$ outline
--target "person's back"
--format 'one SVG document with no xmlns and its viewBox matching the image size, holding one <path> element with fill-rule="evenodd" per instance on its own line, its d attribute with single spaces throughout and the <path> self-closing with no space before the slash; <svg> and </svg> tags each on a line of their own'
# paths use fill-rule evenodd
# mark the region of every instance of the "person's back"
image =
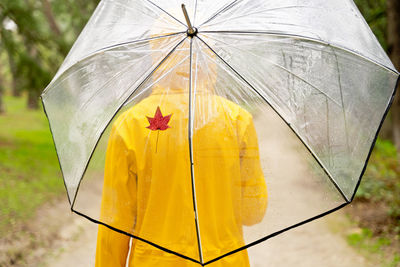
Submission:
<svg viewBox="0 0 400 267">
<path fill-rule="evenodd" d="M 194 259 L 199 259 L 198 245 L 194 215 L 189 138 L 189 94 L 181 91 L 171 93 L 167 96 L 156 92 L 122 114 L 114 123 L 107 152 L 105 182 L 103 190 L 102 219 L 110 222 L 111 226 L 131 232 L 136 236 Z M 249 225 L 257 223 L 263 218 L 267 202 L 265 181 L 259 162 L 257 140 L 251 115 L 234 103 L 213 94 L 199 92 L 196 96 L 193 129 L 193 148 L 194 176 L 201 243 L 204 261 L 210 260 L 243 246 L 242 225 Z M 193 263 L 158 249 L 141 241 L 133 240 L 132 250 L 129 262 L 131 266 L 189 266 Z M 101 226 L 99 232 L 96 266 L 105 266 L 116 262 L 112 255 L 102 250 L 106 249 L 122 249 L 118 246 L 113 247 L 113 240 L 109 238 L 110 230 Z M 150 130 L 148 117 L 152 117 L 158 107 L 164 116 L 171 115 L 167 130 Z M 221 267 L 234 260 L 235 266 L 249 266 L 247 254 L 243 252 L 219 262 Z M 122 251 L 115 251 L 116 257 L 127 253 L 127 248 Z M 116 238 L 130 240 L 114 232 Z"/>
<path fill-rule="evenodd" d="M 189 95 L 187 90 L 164 88 L 159 86 L 154 89 L 152 94 L 126 111 L 114 122 L 107 151 L 101 218 L 108 225 L 193 259 L 199 260 L 198 240 L 193 206 L 197 206 L 199 232 L 203 258 L 205 262 L 244 246 L 242 226 L 254 224 L 262 220 L 267 204 L 267 191 L 259 160 L 257 139 L 251 115 L 238 105 L 209 91 L 200 88 L 193 97 L 195 101 L 189 105 Z M 129 249 L 129 238 L 100 225 L 95 266 L 123 266 Z M 139 240 L 133 239 L 129 262 L 131 266 L 196 266 L 196 264 L 172 254 L 165 252 Z M 247 253 L 244 251 L 216 262 L 213 266 L 249 266 Z M 193 129 L 189 132 L 189 122 L 190 106 L 193 110 Z M 151 124 L 156 116 L 163 126 L 158 127 Z M 191 169 L 191 149 L 193 154 L 193 173 Z M 194 180 L 195 196 L 193 195 L 192 180 Z M 154 115 L 158 109 L 163 114 Z M 188 138 L 192 137 L 192 148 Z"/>
</svg>

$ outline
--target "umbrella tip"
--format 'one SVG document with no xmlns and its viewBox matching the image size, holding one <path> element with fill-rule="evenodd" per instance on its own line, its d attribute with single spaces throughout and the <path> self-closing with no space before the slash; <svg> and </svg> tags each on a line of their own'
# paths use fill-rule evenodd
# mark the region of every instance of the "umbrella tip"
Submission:
<svg viewBox="0 0 400 267">
<path fill-rule="evenodd" d="M 197 31 L 197 29 L 193 28 L 192 23 L 191 25 L 190 19 L 187 12 L 185 4 L 182 3 L 181 5 L 182 9 L 183 12 L 187 23 L 188 29 L 188 36 L 192 37 L 196 35 Z"/>
</svg>

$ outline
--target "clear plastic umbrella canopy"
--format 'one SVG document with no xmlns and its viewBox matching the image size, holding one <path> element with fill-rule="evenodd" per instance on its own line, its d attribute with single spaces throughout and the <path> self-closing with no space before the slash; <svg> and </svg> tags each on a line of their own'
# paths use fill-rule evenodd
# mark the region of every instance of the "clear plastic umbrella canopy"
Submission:
<svg viewBox="0 0 400 267">
<path fill-rule="evenodd" d="M 399 75 L 356 7 L 352 0 L 267 0 L 205 0 L 199 1 L 102 0 L 49 86 L 43 92 L 42 99 L 49 120 L 72 211 L 104 226 L 99 229 L 98 254 L 116 230 L 126 238 L 134 237 L 129 260 L 141 266 L 151 266 L 148 261 L 166 266 L 166 262 L 185 261 L 194 264 L 219 266 L 257 266 L 257 257 L 248 248 L 290 229 L 328 214 L 352 202 L 380 127 L 391 103 Z M 181 4 L 185 4 L 188 16 L 184 16 Z"/>
</svg>

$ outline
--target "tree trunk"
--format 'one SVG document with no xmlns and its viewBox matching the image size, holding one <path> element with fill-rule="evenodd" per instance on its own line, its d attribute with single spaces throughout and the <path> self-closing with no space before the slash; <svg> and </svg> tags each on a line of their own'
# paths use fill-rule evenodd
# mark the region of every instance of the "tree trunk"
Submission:
<svg viewBox="0 0 400 267">
<path fill-rule="evenodd" d="M 0 66 L 0 114 L 4 113 L 5 111 L 4 103 L 3 100 L 4 86 L 4 82 L 1 69 L 1 64 Z"/>
<path fill-rule="evenodd" d="M 6 113 L 5 112 L 5 111 L 3 99 L 3 89 L 4 88 L 0 87 L 0 114 Z"/>
<path fill-rule="evenodd" d="M 0 85 L 0 114 L 2 114 L 6 111 L 5 110 L 3 99 L 3 93 L 4 91 L 2 85 Z"/>
<path fill-rule="evenodd" d="M 28 96 L 27 107 L 30 109 L 38 109 L 39 107 L 39 95 L 40 95 L 37 91 L 33 90 L 29 90 L 28 92 Z"/>
<path fill-rule="evenodd" d="M 27 107 L 30 109 L 38 109 L 39 105 L 40 87 L 38 89 L 38 84 L 36 79 L 38 79 L 37 75 L 41 75 L 39 70 L 38 72 L 37 69 L 39 67 L 34 67 L 32 66 L 29 70 L 29 74 L 27 74 L 27 78 L 30 79 L 28 90 L 28 96 Z M 38 51 L 36 47 L 32 44 L 31 44 L 29 40 L 25 40 L 27 50 L 31 59 L 40 62 L 40 60 L 38 57 Z"/>
<path fill-rule="evenodd" d="M 12 75 L 12 95 L 15 97 L 19 97 L 21 94 L 20 87 L 19 89 L 18 82 L 17 68 L 13 55 L 9 53 L 6 54 L 8 54 L 8 58 L 10 69 L 10 71 Z"/>
<path fill-rule="evenodd" d="M 15 62 L 14 55 L 15 44 L 13 39 L 12 33 L 7 30 L 3 27 L 0 30 L 1 42 L 6 52 L 8 59 L 9 67 L 12 77 L 12 92 L 13 96 L 20 96 L 20 92 L 18 87 L 17 78 L 17 67 Z M 0 18 L 0 23 L 3 23 L 3 18 Z"/>
<path fill-rule="evenodd" d="M 42 0 L 43 10 L 51 29 L 58 37 L 61 36 L 61 32 L 55 19 L 53 14 L 51 5 L 49 1 L 47 0 Z"/>
<path fill-rule="evenodd" d="M 396 0 L 387 0 L 388 24 L 388 40 L 390 55 L 392 61 L 395 67 L 399 70 L 400 68 L 400 1 Z M 398 152 L 400 152 L 400 94 L 399 91 L 396 95 L 392 108 L 392 122 L 393 136 L 396 147 Z"/>
</svg>

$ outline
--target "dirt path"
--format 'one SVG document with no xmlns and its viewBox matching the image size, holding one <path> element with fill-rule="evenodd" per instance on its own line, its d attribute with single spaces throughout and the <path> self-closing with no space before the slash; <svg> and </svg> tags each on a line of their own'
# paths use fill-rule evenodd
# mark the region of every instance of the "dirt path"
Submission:
<svg viewBox="0 0 400 267">
<path fill-rule="evenodd" d="M 260 142 L 261 153 L 268 155 L 264 164 L 266 176 L 272 178 L 268 181 L 269 205 L 266 218 L 260 225 L 263 229 L 257 228 L 245 229 L 246 241 L 253 241 L 259 238 L 260 231 L 265 235 L 298 222 L 304 215 L 304 219 L 318 214 L 332 202 L 326 200 L 332 198 L 331 194 L 319 194 L 327 185 L 318 183 L 310 172 L 307 153 L 288 129 L 272 112 L 268 113 L 267 119 L 262 121 L 256 120 L 257 131 L 260 136 Z M 335 213 L 326 217 L 281 234 L 248 250 L 252 267 L 292 267 L 337 267 L 369 267 L 369 263 L 352 249 L 341 236 L 332 232 L 331 225 L 342 220 L 344 215 L 340 213 Z M 65 218 L 61 232 L 50 256 L 44 259 L 41 266 L 62 267 L 81 267 L 94 266 L 94 261 L 97 226 L 83 218 L 72 214 L 67 214 L 67 202 L 57 204 L 60 216 Z M 302 177 L 310 177 L 308 180 Z"/>
<path fill-rule="evenodd" d="M 267 213 L 260 227 L 268 229 L 267 234 L 271 233 L 322 213 L 339 205 L 343 200 L 327 178 L 321 180 L 321 172 L 315 170 L 312 166 L 313 159 L 303 145 L 291 131 L 272 110 L 263 110 L 263 119 L 256 118 L 255 122 L 259 140 L 260 152 L 265 159 L 262 163 L 268 184 L 269 202 Z M 268 240 L 249 249 L 249 253 L 252 267 L 274 266 L 318 267 L 316 266 L 334 267 L 338 266 L 345 267 L 365 267 L 369 266 L 365 259 L 356 253 L 339 234 L 333 233 L 331 229 L 334 225 L 344 220 L 343 213 L 336 213 L 291 230 Z M 255 231 L 263 231 L 256 228 Z"/>
<path fill-rule="evenodd" d="M 41 266 L 62 267 L 85 267 L 94 266 L 95 258 L 97 227 L 95 224 L 75 214 L 68 214 L 66 217 L 68 223 L 60 234 L 60 242 L 56 246 L 57 248 L 53 249 L 52 255 L 44 260 L 41 264 Z"/>
</svg>

